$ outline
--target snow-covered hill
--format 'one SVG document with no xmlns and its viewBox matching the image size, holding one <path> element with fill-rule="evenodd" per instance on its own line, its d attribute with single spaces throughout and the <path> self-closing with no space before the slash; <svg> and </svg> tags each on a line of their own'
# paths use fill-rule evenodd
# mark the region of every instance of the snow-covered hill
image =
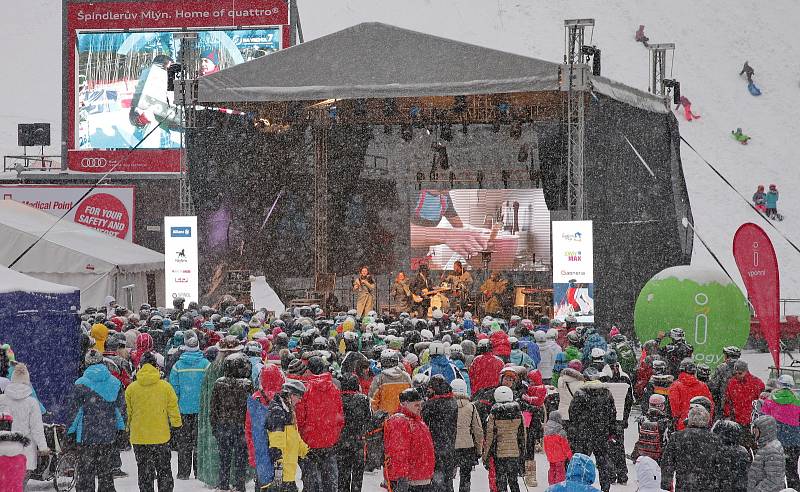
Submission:
<svg viewBox="0 0 800 492">
<path fill-rule="evenodd" d="M 800 163 L 794 141 L 800 127 L 795 121 L 800 111 L 800 63 L 793 54 L 795 22 L 800 18 L 800 4 L 795 0 L 775 0 L 759 6 L 739 0 L 725 2 L 602 0 L 519 0 L 298 0 L 305 38 L 312 39 L 364 21 L 378 21 L 507 51 L 559 62 L 563 55 L 563 19 L 593 17 L 597 22 L 592 41 L 603 50 L 603 75 L 641 89 L 647 89 L 648 52 L 633 40 L 634 30 L 643 23 L 652 42 L 673 42 L 677 44 L 673 75 L 681 81 L 683 91 L 703 119 L 688 124 L 681 118 L 681 133 L 749 198 L 757 184 L 777 184 L 782 193 L 778 208 L 787 218 L 777 226 L 800 243 L 800 197 L 797 192 L 800 175 L 794 168 Z M 15 152 L 15 133 L 17 121 L 52 121 L 56 143 L 60 119 L 60 0 L 34 0 L 4 16 L 0 37 L 7 52 L 5 77 L 0 78 L 0 149 L 4 154 Z M 684 145 L 682 154 L 697 230 L 717 253 L 728 270 L 739 280 L 731 252 L 732 235 L 742 222 L 761 220 Z M 767 229 L 774 242 L 782 270 L 782 297 L 800 298 L 800 254 L 792 250 L 778 235 Z M 750 61 L 764 94 L 758 98 L 751 97 L 738 73 L 745 59 Z M 748 146 L 737 145 L 729 136 L 729 130 L 739 126 L 754 138 Z M 694 263 L 717 268 L 710 256 L 696 240 Z"/>
</svg>

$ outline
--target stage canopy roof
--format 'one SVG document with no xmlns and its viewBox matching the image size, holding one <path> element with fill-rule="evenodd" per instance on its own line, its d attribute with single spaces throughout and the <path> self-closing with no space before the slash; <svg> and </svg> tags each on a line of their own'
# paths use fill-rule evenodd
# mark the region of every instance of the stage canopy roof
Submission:
<svg viewBox="0 0 800 492">
<path fill-rule="evenodd" d="M 558 72 L 559 64 L 504 52 L 375 22 L 360 24 L 201 78 L 199 82 L 199 100 L 206 103 L 276 101 L 469 95 L 558 90 Z"/>
</svg>

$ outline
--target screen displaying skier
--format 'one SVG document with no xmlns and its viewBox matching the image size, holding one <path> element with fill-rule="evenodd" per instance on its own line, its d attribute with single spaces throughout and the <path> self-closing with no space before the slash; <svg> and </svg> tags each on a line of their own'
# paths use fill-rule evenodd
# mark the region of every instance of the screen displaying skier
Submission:
<svg viewBox="0 0 800 492">
<path fill-rule="evenodd" d="M 425 262 L 434 270 L 452 269 L 455 262 L 459 261 L 474 269 L 483 267 L 482 252 L 491 251 L 490 268 L 494 270 L 534 270 L 536 265 L 549 260 L 549 213 L 541 189 L 472 189 L 446 190 L 422 189 L 411 204 L 410 235 L 412 269 Z"/>
<path fill-rule="evenodd" d="M 180 40 L 173 32 L 87 32 L 77 34 L 77 49 L 78 67 L 76 84 L 78 125 L 76 146 L 80 149 L 123 149 L 132 147 L 149 134 L 139 148 L 166 149 L 179 148 L 181 113 L 175 104 L 174 93 L 167 91 L 168 68 L 179 58 Z M 229 67 L 264 56 L 281 49 L 281 31 L 279 27 L 251 29 L 198 31 L 197 47 L 200 57 L 200 75 L 209 75 Z"/>
</svg>

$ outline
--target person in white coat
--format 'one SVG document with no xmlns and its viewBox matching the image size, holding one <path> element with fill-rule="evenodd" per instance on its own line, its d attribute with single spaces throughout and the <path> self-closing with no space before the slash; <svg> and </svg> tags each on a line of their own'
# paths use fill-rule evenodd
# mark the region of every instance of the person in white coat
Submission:
<svg viewBox="0 0 800 492">
<path fill-rule="evenodd" d="M 638 485 L 637 492 L 665 492 L 661 487 L 661 470 L 657 462 L 648 456 L 639 456 L 635 465 L 635 469 Z"/>
<path fill-rule="evenodd" d="M 35 470 L 37 466 L 37 454 L 45 455 L 50 452 L 45 437 L 40 406 L 38 401 L 32 395 L 33 390 L 30 381 L 30 375 L 26 365 L 21 363 L 15 365 L 11 381 L 5 389 L 4 394 L 0 395 L 0 408 L 5 408 L 13 416 L 12 432 L 18 432 L 30 440 L 29 444 L 24 447 L 24 452 L 26 459 L 26 467 L 28 471 Z"/>
</svg>

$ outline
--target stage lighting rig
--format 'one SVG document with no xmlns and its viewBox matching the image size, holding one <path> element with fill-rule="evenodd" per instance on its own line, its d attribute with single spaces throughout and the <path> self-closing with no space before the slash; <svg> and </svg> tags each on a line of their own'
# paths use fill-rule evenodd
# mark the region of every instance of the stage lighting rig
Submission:
<svg viewBox="0 0 800 492">
<path fill-rule="evenodd" d="M 592 66 L 592 74 L 596 76 L 601 76 L 601 50 L 595 46 L 583 45 L 581 48 L 581 52 L 586 59 L 587 63 L 591 58 Z"/>
<path fill-rule="evenodd" d="M 680 87 L 680 82 L 675 79 L 663 79 L 662 83 L 664 87 L 664 91 L 668 94 L 670 89 L 672 90 L 673 100 L 673 104 L 679 104 L 681 96 Z"/>
</svg>

